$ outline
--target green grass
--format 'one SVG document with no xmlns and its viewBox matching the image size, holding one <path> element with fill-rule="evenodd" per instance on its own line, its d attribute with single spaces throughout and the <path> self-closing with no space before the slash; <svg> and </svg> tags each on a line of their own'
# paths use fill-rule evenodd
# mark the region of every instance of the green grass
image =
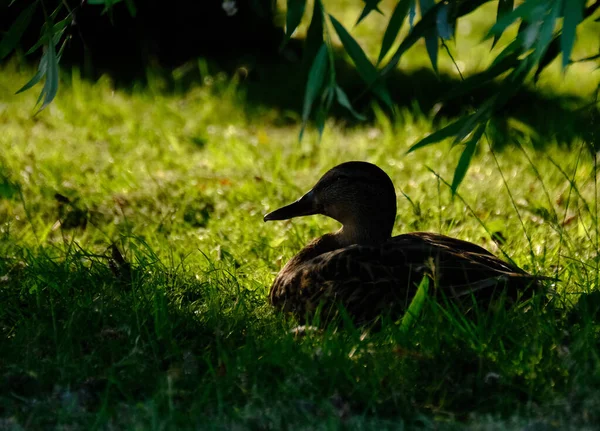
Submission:
<svg viewBox="0 0 600 431">
<path fill-rule="evenodd" d="M 321 140 L 310 128 L 301 144 L 297 140 L 299 125 L 280 126 L 282 113 L 267 108 L 244 106 L 244 90 L 223 77 L 176 95 L 161 91 L 161 81 L 151 79 L 148 87 L 116 91 L 107 78 L 90 85 L 75 72 L 65 72 L 59 98 L 40 115 L 32 116 L 36 94 L 12 95 L 29 74 L 8 63 L 0 71 L 0 429 L 97 428 L 138 429 L 204 428 L 225 429 L 360 429 L 464 429 L 522 429 L 527 425 L 551 429 L 593 429 L 600 420 L 600 316 L 592 294 L 598 290 L 598 206 L 594 161 L 588 143 L 575 139 L 568 146 L 548 141 L 543 151 L 535 150 L 527 133 L 520 136 L 518 145 L 493 154 L 484 143 L 455 199 L 442 180 L 450 182 L 461 150 L 445 145 L 407 155 L 409 146 L 435 129 L 430 118 L 404 107 L 391 120 L 376 109 L 375 122 L 348 128 L 331 120 Z M 538 299 L 508 310 L 500 308 L 467 320 L 449 305 L 428 300 L 411 328 L 385 321 L 381 331 L 371 333 L 345 325 L 297 338 L 290 331 L 296 322 L 273 311 L 267 301 L 268 288 L 280 266 L 312 238 L 336 228 L 335 222 L 318 216 L 264 225 L 262 215 L 297 198 L 334 164 L 353 159 L 368 160 L 384 168 L 397 186 L 399 212 L 394 233 L 425 229 L 458 237 L 507 255 L 528 271 L 561 277 L 550 305 Z M 599 76 L 576 71 L 565 82 L 585 82 L 574 93 L 586 97 Z M 116 243 L 126 262 L 111 254 L 111 244 Z M 491 240 L 490 233 L 505 238 L 501 245 Z"/>
</svg>

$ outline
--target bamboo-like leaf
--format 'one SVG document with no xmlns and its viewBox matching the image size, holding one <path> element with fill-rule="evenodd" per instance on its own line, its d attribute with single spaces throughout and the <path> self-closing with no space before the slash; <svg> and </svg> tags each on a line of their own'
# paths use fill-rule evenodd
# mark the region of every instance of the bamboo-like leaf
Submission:
<svg viewBox="0 0 600 431">
<path fill-rule="evenodd" d="M 447 93 L 443 96 L 442 100 L 449 100 L 471 92 L 476 89 L 490 82 L 498 76 L 515 67 L 519 60 L 519 53 L 513 52 L 503 58 L 498 62 L 491 65 L 484 71 L 475 75 L 468 77 L 463 81 L 455 86 Z"/>
<path fill-rule="evenodd" d="M 302 118 L 303 122 L 302 128 L 300 134 L 300 140 L 311 112 L 313 104 L 320 92 L 324 82 L 327 65 L 327 46 L 323 43 L 314 59 L 313 63 L 309 72 L 305 93 Z"/>
<path fill-rule="evenodd" d="M 433 68 L 437 75 L 438 72 L 437 66 L 438 46 L 437 18 L 439 12 L 445 5 L 444 3 L 440 3 L 440 5 L 435 15 L 435 25 L 429 27 L 424 35 L 426 48 L 429 57 Z M 424 16 L 430 11 L 435 4 L 434 0 L 420 0 L 421 14 Z"/>
<path fill-rule="evenodd" d="M 22 87 L 14 94 L 17 94 L 26 91 L 31 88 L 39 82 L 43 78 L 46 73 L 47 67 L 47 56 L 45 53 L 41 58 L 38 66 L 38 70 L 34 76 Z"/>
<path fill-rule="evenodd" d="M 478 124 L 487 122 L 493 111 L 499 107 L 499 103 L 500 95 L 495 95 L 483 102 L 476 112 L 469 117 L 460 130 L 456 134 L 453 146 L 463 141 L 475 128 Z"/>
<path fill-rule="evenodd" d="M 48 35 L 52 35 L 53 39 L 55 45 L 58 44 L 68 24 L 72 22 L 72 16 L 67 16 L 66 18 L 52 25 L 50 30 L 48 30 L 48 23 L 44 24 L 45 36 L 40 38 L 26 53 L 26 55 L 30 55 L 42 46 L 47 46 L 47 40 Z"/>
<path fill-rule="evenodd" d="M 413 325 L 415 321 L 421 313 L 427 297 L 429 288 L 429 276 L 424 276 L 420 283 L 414 296 L 407 310 L 400 323 L 400 331 L 407 333 Z"/>
<path fill-rule="evenodd" d="M 136 17 L 137 13 L 137 9 L 133 0 L 125 0 L 125 2 L 130 14 L 132 17 Z"/>
<path fill-rule="evenodd" d="M 364 121 L 366 118 L 362 115 L 356 112 L 352 106 L 352 105 L 346 94 L 341 87 L 337 86 L 335 88 L 336 96 L 338 103 L 342 106 L 349 110 L 352 115 L 360 121 Z"/>
<path fill-rule="evenodd" d="M 413 0 L 400 0 L 397 4 L 391 16 L 382 41 L 381 49 L 378 60 L 378 64 L 381 62 L 393 44 L 400 30 L 408 12 L 410 5 L 413 4 Z"/>
<path fill-rule="evenodd" d="M 449 5 L 444 3 L 439 10 L 436 17 L 436 27 L 438 35 L 443 39 L 448 40 L 452 38 L 453 33 L 453 29 L 449 22 Z"/>
<path fill-rule="evenodd" d="M 518 19 L 524 20 L 539 13 L 540 8 L 545 8 L 547 0 L 527 0 L 521 4 L 511 12 L 508 13 L 501 18 L 497 20 L 488 33 L 486 39 L 494 35 L 500 35 L 512 24 Z"/>
<path fill-rule="evenodd" d="M 17 45 L 30 22 L 38 2 L 35 2 L 21 12 L 12 24 L 0 42 L 0 59 L 2 59 L 12 52 Z"/>
<path fill-rule="evenodd" d="M 431 27 L 435 27 L 436 23 L 437 12 L 443 5 L 443 3 L 438 3 L 432 7 L 412 29 L 400 45 L 387 65 L 381 70 L 380 74 L 384 76 L 394 69 L 400 60 L 401 56 L 422 37 L 424 37 Z"/>
<path fill-rule="evenodd" d="M 381 14 L 383 13 L 379 10 L 378 5 L 381 1 L 382 0 L 362 0 L 365 4 L 364 8 L 355 25 L 357 25 L 367 16 L 374 10 L 379 13 Z"/>
<path fill-rule="evenodd" d="M 300 23 L 304 14 L 306 5 L 306 0 L 287 0 L 286 27 L 286 39 L 290 38 Z"/>
<path fill-rule="evenodd" d="M 57 94 L 59 83 L 59 74 L 58 61 L 56 53 L 56 46 L 54 43 L 54 39 L 49 34 L 48 41 L 48 45 L 46 49 L 48 63 L 44 86 L 42 92 L 44 94 L 43 103 L 38 112 L 38 113 L 50 104 Z"/>
<path fill-rule="evenodd" d="M 561 52 L 560 43 L 560 39 L 561 35 L 559 32 L 553 39 L 550 43 L 544 55 L 540 61 L 537 69 L 535 73 L 533 78 L 534 82 L 537 82 L 542 71 L 553 61 L 558 57 Z"/>
<path fill-rule="evenodd" d="M 379 77 L 378 71 L 368 58 L 360 46 L 356 41 L 339 22 L 331 15 L 329 15 L 331 22 L 343 45 L 346 51 L 354 63 L 361 78 L 370 86 L 372 86 L 372 91 L 391 108 L 393 108 L 393 103 L 386 88 L 381 82 L 377 82 Z"/>
<path fill-rule="evenodd" d="M 538 37 L 535 46 L 535 50 L 533 54 L 536 64 L 538 64 L 546 52 L 552 39 L 557 19 L 562 8 L 562 4 L 563 0 L 554 0 L 548 4 L 545 16 L 540 28 Z M 570 1 L 572 0 L 565 0 Z"/>
<path fill-rule="evenodd" d="M 569 64 L 570 58 L 576 35 L 576 29 L 578 25 L 583 19 L 583 10 L 585 6 L 585 0 L 569 0 L 564 2 L 564 18 L 561 39 L 562 63 L 563 69 Z"/>
<path fill-rule="evenodd" d="M 410 147 L 407 153 L 410 153 L 416 150 L 432 144 L 437 143 L 443 140 L 451 137 L 456 135 L 470 119 L 474 114 L 471 114 L 467 116 L 460 119 L 429 135 L 415 144 Z"/>
<path fill-rule="evenodd" d="M 329 15 L 334 28 L 340 39 L 346 51 L 355 64 L 358 72 L 365 81 L 369 83 L 374 82 L 377 78 L 377 70 L 367 57 L 363 50 L 353 37 L 346 30 L 341 23 L 331 15 Z"/>
<path fill-rule="evenodd" d="M 483 123 L 478 126 L 472 137 L 468 140 L 459 160 L 458 164 L 455 170 L 451 187 L 453 196 L 462 182 L 470 165 L 472 157 L 475 152 L 477 145 L 485 130 L 487 124 Z"/>
<path fill-rule="evenodd" d="M 323 8 L 320 0 L 314 0 L 312 17 L 311 18 L 311 22 L 307 31 L 307 35 L 305 41 L 304 57 L 303 60 L 306 64 L 314 59 L 314 57 L 323 43 L 324 39 L 323 40 L 324 23 Z"/>
<path fill-rule="evenodd" d="M 411 30 L 413 29 L 415 17 L 416 17 L 416 0 L 412 0 L 410 6 L 408 14 L 409 16 L 409 25 Z"/>
<path fill-rule="evenodd" d="M 514 7 L 514 0 L 499 0 L 497 10 L 497 14 L 496 21 L 500 20 L 509 13 L 513 11 Z M 492 45 L 492 49 L 494 48 L 497 42 L 500 38 L 503 32 L 503 29 L 498 34 L 494 34 L 494 37 Z"/>
</svg>

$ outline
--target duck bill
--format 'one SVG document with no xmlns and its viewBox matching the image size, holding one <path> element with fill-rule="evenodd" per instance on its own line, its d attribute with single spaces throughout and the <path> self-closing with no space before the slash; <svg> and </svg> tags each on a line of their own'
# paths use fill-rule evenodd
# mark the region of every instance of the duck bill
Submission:
<svg viewBox="0 0 600 431">
<path fill-rule="evenodd" d="M 314 200 L 314 194 L 311 190 L 295 202 L 269 213 L 264 216 L 264 221 L 285 220 L 296 217 L 309 215 L 318 214 L 320 211 Z"/>
</svg>

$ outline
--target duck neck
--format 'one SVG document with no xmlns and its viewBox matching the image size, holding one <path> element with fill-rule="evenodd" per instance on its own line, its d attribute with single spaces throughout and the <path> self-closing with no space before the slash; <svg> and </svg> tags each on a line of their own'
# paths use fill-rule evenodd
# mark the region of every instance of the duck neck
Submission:
<svg viewBox="0 0 600 431">
<path fill-rule="evenodd" d="M 371 226 L 363 224 L 344 224 L 341 229 L 334 234 L 339 245 L 339 247 L 345 247 L 353 244 L 366 245 L 374 245 L 382 243 L 388 240 L 391 236 L 391 229 L 384 229 L 380 226 Z"/>
</svg>

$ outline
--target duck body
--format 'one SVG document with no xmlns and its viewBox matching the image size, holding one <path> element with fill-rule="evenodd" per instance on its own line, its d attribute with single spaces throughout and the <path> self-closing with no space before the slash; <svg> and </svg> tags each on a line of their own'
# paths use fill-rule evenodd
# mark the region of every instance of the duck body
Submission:
<svg viewBox="0 0 600 431">
<path fill-rule="evenodd" d="M 396 198 L 392 181 L 380 168 L 365 162 L 348 162 L 334 168 L 325 174 L 312 190 L 297 201 L 265 216 L 265 221 L 286 219 L 301 215 L 320 214 L 329 215 L 344 224 L 340 230 L 313 240 L 285 265 L 275 279 L 270 291 L 270 301 L 275 307 L 295 315 L 302 321 L 319 309 L 325 321 L 336 313 L 338 303 L 343 306 L 356 323 L 370 322 L 382 314 L 389 313 L 394 317 L 400 317 L 411 302 L 423 277 L 430 277 L 435 292 L 441 291 L 450 299 L 464 298 L 472 304 L 472 298 L 485 303 L 503 291 L 507 297 L 514 299 L 535 289 L 537 279 L 521 269 L 498 258 L 484 248 L 469 242 L 434 233 L 416 232 L 391 237 L 396 211 Z"/>
</svg>

